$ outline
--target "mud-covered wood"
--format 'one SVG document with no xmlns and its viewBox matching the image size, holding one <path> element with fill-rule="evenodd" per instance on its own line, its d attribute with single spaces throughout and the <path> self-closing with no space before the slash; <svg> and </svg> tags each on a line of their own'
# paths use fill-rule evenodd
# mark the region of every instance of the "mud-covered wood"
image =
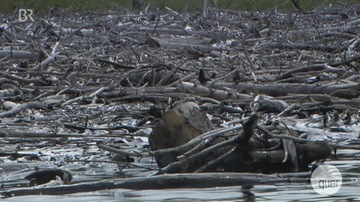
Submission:
<svg viewBox="0 0 360 202">
<path fill-rule="evenodd" d="M 159 123 L 155 127 L 149 137 L 149 142 L 152 150 L 164 149 L 174 147 L 181 145 L 198 136 L 214 128 L 214 127 L 207 117 L 205 113 L 201 111 L 196 103 L 192 102 L 187 102 L 177 106 L 173 109 L 164 114 Z M 157 162 L 160 167 L 164 167 L 170 162 L 174 161 L 176 156 L 170 153 L 166 156 L 155 156 Z"/>
</svg>

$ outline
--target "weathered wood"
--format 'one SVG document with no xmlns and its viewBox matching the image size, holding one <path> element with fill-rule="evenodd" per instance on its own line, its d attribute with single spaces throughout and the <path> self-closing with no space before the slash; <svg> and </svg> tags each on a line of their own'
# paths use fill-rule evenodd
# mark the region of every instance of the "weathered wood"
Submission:
<svg viewBox="0 0 360 202">
<path fill-rule="evenodd" d="M 17 81 L 21 83 L 25 83 L 27 84 L 31 83 L 39 85 L 46 85 L 46 82 L 38 79 L 29 79 L 23 78 L 13 75 L 9 74 L 5 72 L 0 72 L 0 75 L 4 76 L 6 78 L 11 79 Z"/>
<path fill-rule="evenodd" d="M 48 108 L 48 106 L 44 105 L 46 104 L 36 101 L 33 102 L 29 102 L 14 106 L 9 110 L 5 112 L 0 113 L 0 118 L 2 117 L 6 117 L 14 115 L 26 109 L 43 109 L 47 110 Z"/>
<path fill-rule="evenodd" d="M 187 82 L 182 82 L 177 85 L 177 90 L 180 92 L 192 93 L 201 96 L 209 97 L 213 98 L 217 100 L 236 100 L 234 99 L 243 100 L 251 100 L 252 96 L 247 94 L 232 92 L 234 93 L 223 90 L 221 90 L 210 88 L 205 86 Z"/>
<path fill-rule="evenodd" d="M 213 85 L 217 88 L 223 88 L 224 86 L 238 89 L 238 91 L 243 92 L 243 91 L 256 93 L 259 94 L 264 94 L 272 96 L 284 96 L 288 94 L 317 94 L 321 93 L 326 94 L 330 94 L 337 90 L 354 90 L 356 93 L 360 87 L 360 84 L 355 83 L 345 84 L 335 84 L 331 85 L 327 84 L 303 84 L 281 83 L 270 83 L 265 85 L 261 84 L 250 83 L 228 84 L 221 83 L 216 83 Z M 359 94 L 355 94 L 356 98 Z"/>
<path fill-rule="evenodd" d="M 330 66 L 326 64 L 316 64 L 312 65 L 301 67 L 296 68 L 288 71 L 280 75 L 277 79 L 278 80 L 285 79 L 291 77 L 291 75 L 297 73 L 297 72 L 301 72 L 314 71 L 325 70 L 325 72 L 331 72 L 340 73 L 342 74 L 346 72 L 346 70 L 338 68 L 335 68 Z"/>
<path fill-rule="evenodd" d="M 55 53 L 37 65 L 32 68 L 32 70 L 40 70 L 45 67 L 49 65 L 49 64 L 54 62 L 58 60 L 66 58 L 65 56 L 59 55 L 60 53 L 58 52 L 56 53 Z"/>
<path fill-rule="evenodd" d="M 37 55 L 31 52 L 25 51 L 6 50 L 2 50 L 1 52 L 0 50 L 0 58 L 8 57 L 12 58 L 25 59 L 34 59 L 38 56 Z"/>
</svg>

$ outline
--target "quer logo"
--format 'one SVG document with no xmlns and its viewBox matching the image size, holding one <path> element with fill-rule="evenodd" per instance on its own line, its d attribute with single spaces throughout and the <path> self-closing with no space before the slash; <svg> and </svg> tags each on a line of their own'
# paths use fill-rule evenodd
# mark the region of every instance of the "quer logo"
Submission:
<svg viewBox="0 0 360 202">
<path fill-rule="evenodd" d="M 33 23 L 34 21 L 34 20 L 32 16 L 33 14 L 33 10 L 31 9 L 19 9 L 19 20 L 20 22 L 24 22 L 28 20 L 29 18 Z"/>
<path fill-rule="evenodd" d="M 320 165 L 320 166 L 316 168 L 312 174 L 311 179 L 311 183 L 314 190 L 318 193 L 323 196 L 329 196 L 334 194 L 338 192 L 342 184 L 342 177 L 340 172 L 335 166 L 327 165 Z"/>
</svg>

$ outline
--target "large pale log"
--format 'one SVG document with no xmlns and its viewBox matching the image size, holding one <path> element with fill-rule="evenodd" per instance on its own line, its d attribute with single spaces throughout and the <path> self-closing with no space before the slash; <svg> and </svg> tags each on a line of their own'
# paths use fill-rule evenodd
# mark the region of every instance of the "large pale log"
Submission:
<svg viewBox="0 0 360 202">
<path fill-rule="evenodd" d="M 331 84 L 333 85 L 325 84 L 304 84 L 282 83 L 271 83 L 265 84 L 245 83 L 233 84 L 215 83 L 214 86 L 216 88 L 223 88 L 224 86 L 238 89 L 239 92 L 243 92 L 250 93 L 250 92 L 258 94 L 264 94 L 272 96 L 284 96 L 288 94 L 331 94 L 336 91 L 343 90 L 351 91 L 354 93 L 348 94 L 352 97 L 342 97 L 339 95 L 340 98 L 348 98 L 346 99 L 357 97 L 359 96 L 360 85 L 359 83 L 343 84 Z M 338 95 L 333 95 L 336 96 Z"/>
<path fill-rule="evenodd" d="M 25 51 L 6 50 L 2 50 L 4 51 L 0 51 L 0 58 L 9 57 L 17 58 L 18 59 L 34 59 L 38 56 L 37 55 L 31 52 Z"/>
<path fill-rule="evenodd" d="M 239 93 L 235 92 L 230 92 L 223 90 L 221 90 L 210 88 L 206 86 L 196 84 L 188 82 L 182 82 L 177 85 L 177 91 L 180 92 L 192 93 L 200 96 L 209 97 L 213 98 L 217 100 L 246 100 L 248 101 L 253 99 L 253 96 L 246 94 Z"/>
</svg>

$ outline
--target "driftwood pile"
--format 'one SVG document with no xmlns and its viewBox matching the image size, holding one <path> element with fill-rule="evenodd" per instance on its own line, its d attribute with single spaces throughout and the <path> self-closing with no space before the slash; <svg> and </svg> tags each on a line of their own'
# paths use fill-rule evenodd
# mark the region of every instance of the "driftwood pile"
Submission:
<svg viewBox="0 0 360 202">
<path fill-rule="evenodd" d="M 290 139 L 274 139 L 274 136 L 264 128 L 257 125 L 259 117 L 257 114 L 251 114 L 242 124 L 221 130 L 217 129 L 212 131 L 208 131 L 213 128 L 211 123 L 195 103 L 189 102 L 178 106 L 171 111 L 167 112 L 155 128 L 149 138 L 151 149 L 154 150 L 154 155 L 160 168 L 158 174 L 165 173 L 190 172 L 212 172 L 216 171 L 233 172 L 259 172 L 264 173 L 309 171 L 309 163 L 319 160 L 326 159 L 332 150 L 325 141 L 312 142 L 301 139 L 297 139 L 298 143 Z M 256 127 L 265 132 L 264 135 L 256 135 Z M 241 131 L 234 134 L 226 134 L 237 130 Z M 290 135 L 296 131 L 290 131 Z"/>
<path fill-rule="evenodd" d="M 348 143 L 358 144 L 360 99 L 359 71 L 360 67 L 360 5 L 317 8 L 309 12 L 292 11 L 282 12 L 274 9 L 263 12 L 242 12 L 208 7 L 206 18 L 201 12 L 178 12 L 168 8 L 162 11 L 142 10 L 100 13 L 90 12 L 74 13 L 54 7 L 48 13 L 34 15 L 35 22 L 19 22 L 16 14 L 1 15 L 0 34 L 0 97 L 1 101 L 0 146 L 0 163 L 18 165 L 17 158 L 31 162 L 43 162 L 45 154 L 33 152 L 40 148 L 49 148 L 54 152 L 60 149 L 54 146 L 85 150 L 93 147 L 119 154 L 118 160 L 129 166 L 141 166 L 133 162 L 145 156 L 154 155 L 160 168 L 157 173 L 171 172 L 218 171 L 217 158 L 236 151 L 242 137 L 251 142 L 259 135 L 283 145 L 280 150 L 275 150 L 276 162 L 294 162 L 297 158 L 289 145 L 297 144 L 297 153 L 301 144 L 309 146 L 302 152 L 307 152 L 311 147 L 323 151 L 315 158 L 307 159 L 301 166 L 292 164 L 286 168 L 273 167 L 269 170 L 262 170 L 258 167 L 236 168 L 235 171 L 249 171 L 269 173 L 284 171 L 308 170 L 307 165 L 314 160 L 326 158 L 332 148 L 349 148 L 360 149 L 358 145 L 340 145 L 332 143 L 308 141 L 304 137 L 310 138 L 320 134 L 322 140 L 341 134 L 347 137 Z M 191 185 L 195 187 L 268 184 L 291 181 L 280 176 L 229 174 L 180 174 L 123 180 L 68 185 L 58 187 L 12 190 L 5 179 L 16 168 L 3 166 L 0 171 L 4 195 L 45 194 L 61 194 L 112 188 L 131 188 L 138 189 L 184 187 Z M 160 147 L 155 139 L 150 138 L 151 151 L 146 141 L 139 143 L 139 137 L 148 137 L 151 132 L 167 130 L 155 125 L 164 120 L 164 113 L 189 101 L 201 112 L 187 118 L 186 123 L 200 121 L 202 129 L 196 129 L 196 135 L 176 143 Z M 195 168 L 167 170 L 168 166 L 187 155 L 166 153 L 166 158 L 161 157 L 163 149 L 170 149 L 196 140 L 198 145 L 206 145 L 211 135 L 225 150 Z M 62 161 L 54 160 L 60 168 L 77 161 L 92 162 L 84 151 L 84 158 L 72 157 Z M 256 151 L 240 155 L 254 155 L 251 159 L 265 159 Z M 196 146 L 186 150 L 197 154 Z M 121 137 L 120 146 L 115 144 L 117 139 Z"/>
</svg>

